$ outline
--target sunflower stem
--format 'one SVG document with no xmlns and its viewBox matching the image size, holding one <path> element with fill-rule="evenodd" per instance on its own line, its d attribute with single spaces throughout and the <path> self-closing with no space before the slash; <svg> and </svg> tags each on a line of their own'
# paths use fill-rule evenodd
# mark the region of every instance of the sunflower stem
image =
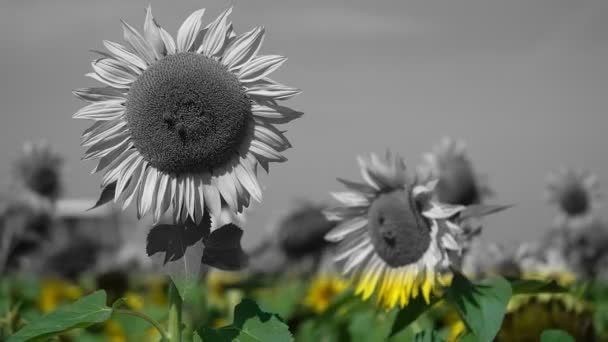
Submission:
<svg viewBox="0 0 608 342">
<path fill-rule="evenodd" d="M 161 339 L 162 342 L 169 341 L 168 336 L 164 329 L 163 328 L 157 321 L 146 315 L 140 312 L 124 309 L 114 309 L 114 313 L 117 314 L 129 315 L 140 318 L 146 321 L 156 328 L 159 333 L 160 333 L 162 340 Z"/>
<path fill-rule="evenodd" d="M 182 299 L 173 281 L 174 280 L 170 280 L 169 299 L 169 307 L 168 330 L 168 342 L 182 342 Z"/>
</svg>

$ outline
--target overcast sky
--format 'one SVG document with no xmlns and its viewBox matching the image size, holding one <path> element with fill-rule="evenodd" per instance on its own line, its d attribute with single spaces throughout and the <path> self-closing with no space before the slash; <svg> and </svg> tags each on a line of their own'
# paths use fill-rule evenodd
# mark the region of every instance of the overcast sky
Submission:
<svg viewBox="0 0 608 342">
<path fill-rule="evenodd" d="M 271 167 L 271 174 L 264 178 L 264 202 L 251 213 L 246 235 L 262 229 L 299 198 L 329 202 L 328 191 L 341 189 L 334 177 L 359 178 L 355 155 L 389 148 L 403 156 L 411 167 L 444 135 L 465 138 L 478 170 L 487 173 L 498 196 L 496 202 L 518 204 L 514 209 L 489 219 L 485 236 L 500 241 L 537 237 L 550 222 L 555 211 L 544 203 L 542 195 L 546 175 L 561 165 L 584 166 L 597 174 L 608 191 L 608 139 L 608 0 L 397 0 L 393 1 L 329 0 L 156 1 L 152 1 L 154 15 L 173 34 L 183 19 L 196 8 L 207 7 L 208 20 L 229 4 L 235 4 L 232 19 L 239 33 L 261 24 L 268 28 L 263 53 L 281 54 L 290 57 L 274 79 L 303 89 L 304 93 L 289 103 L 307 114 L 287 127 L 294 147 L 287 152 L 288 163 Z M 104 0 L 0 0 L 0 178 L 8 175 L 10 163 L 24 140 L 45 138 L 66 156 L 66 186 L 70 197 L 97 197 L 100 176 L 88 174 L 93 164 L 80 161 L 79 135 L 89 124 L 70 117 L 82 104 L 71 95 L 71 89 L 95 85 L 83 75 L 88 72 L 93 55 L 88 50 L 102 48 L 102 39 L 121 40 L 120 18 L 142 28 L 146 1 Z"/>
</svg>

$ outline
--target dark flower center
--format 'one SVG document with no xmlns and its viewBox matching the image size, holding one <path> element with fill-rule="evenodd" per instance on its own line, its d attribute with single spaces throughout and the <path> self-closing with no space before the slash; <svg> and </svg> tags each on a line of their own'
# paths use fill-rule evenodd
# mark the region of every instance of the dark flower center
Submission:
<svg viewBox="0 0 608 342">
<path fill-rule="evenodd" d="M 480 201 L 480 194 L 476 183 L 474 174 L 470 164 L 465 160 L 457 159 L 453 159 L 442 165 L 440 179 L 436 189 L 439 201 L 444 203 L 462 205 L 467 205 L 478 204 Z"/>
<path fill-rule="evenodd" d="M 252 130 L 251 102 L 241 86 L 237 77 L 228 71 L 221 63 L 196 53 L 178 53 L 164 58 L 148 68 L 131 86 L 126 105 L 126 117 L 135 146 L 145 159 L 159 170 L 171 173 L 182 173 L 204 171 L 209 171 L 224 165 L 235 155 L 247 140 Z"/>
<path fill-rule="evenodd" d="M 573 216 L 578 215 L 584 214 L 588 210 L 589 204 L 589 200 L 586 191 L 580 185 L 576 184 L 571 184 L 567 186 L 562 195 L 560 201 L 561 208 L 568 214 Z"/>
<path fill-rule="evenodd" d="M 418 262 L 427 250 L 431 242 L 429 222 L 420 215 L 419 204 L 411 197 L 410 193 L 402 190 L 397 190 L 392 192 L 380 195 L 371 205 L 368 215 L 368 229 L 376 252 L 390 267 L 398 267 Z"/>
<path fill-rule="evenodd" d="M 28 187 L 35 192 L 44 197 L 53 198 L 59 195 L 60 189 L 60 183 L 58 171 L 51 167 L 42 167 L 37 169 L 31 174 L 27 178 L 26 182 Z"/>
</svg>

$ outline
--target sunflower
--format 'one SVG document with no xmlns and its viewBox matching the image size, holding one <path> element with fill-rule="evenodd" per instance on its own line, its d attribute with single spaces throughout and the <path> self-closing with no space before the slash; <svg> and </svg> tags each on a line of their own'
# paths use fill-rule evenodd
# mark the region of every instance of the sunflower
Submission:
<svg viewBox="0 0 608 342">
<path fill-rule="evenodd" d="M 517 295 L 512 298 L 508 306 L 507 313 L 495 341 L 539 341 L 544 330 L 557 329 L 565 331 L 577 341 L 594 341 L 593 312 L 589 304 L 568 293 L 558 294 Z"/>
<path fill-rule="evenodd" d="M 55 152 L 47 142 L 41 141 L 39 142 L 26 142 L 23 146 L 22 151 L 15 163 L 14 168 L 14 172 L 17 183 L 26 189 L 46 199 L 55 200 L 59 197 L 62 188 L 61 181 L 61 168 L 64 160 Z"/>
<path fill-rule="evenodd" d="M 558 248 L 542 246 L 542 248 L 526 248 L 527 244 L 523 244 L 516 256 L 521 272 L 520 277 L 524 279 L 549 280 L 553 280 L 564 286 L 570 286 L 575 282 L 576 278 L 575 272 L 571 268 L 565 255 L 562 249 Z"/>
<path fill-rule="evenodd" d="M 550 203 L 557 205 L 560 211 L 557 221 L 558 226 L 567 225 L 575 228 L 586 224 L 592 217 L 593 211 L 599 207 L 600 194 L 598 181 L 596 176 L 586 171 L 578 169 L 572 169 L 563 167 L 558 171 L 550 175 L 547 182 L 546 196 Z"/>
<path fill-rule="evenodd" d="M 304 304 L 312 309 L 315 313 L 319 314 L 325 312 L 335 298 L 348 288 L 348 283 L 346 279 L 337 275 L 329 274 L 318 274 L 312 281 L 310 287 L 304 300 Z"/>
<path fill-rule="evenodd" d="M 426 302 L 430 302 L 431 292 L 445 285 L 443 275 L 452 265 L 451 257 L 459 254 L 461 247 L 457 241 L 462 229 L 448 220 L 465 207 L 438 203 L 432 200 L 432 193 L 436 182 L 430 182 L 424 186 L 406 174 L 406 168 L 402 159 L 388 154 L 383 158 L 373 153 L 369 158 L 359 158 L 359 164 L 365 184 L 339 179 L 350 191 L 331 194 L 343 205 L 326 211 L 327 219 L 339 221 L 338 225 L 325 236 L 328 241 L 337 242 L 335 260 L 342 263 L 344 274 L 352 276 L 356 287 L 355 292 L 367 300 L 376 290 L 377 300 L 387 311 L 399 303 L 401 307 L 406 306 L 411 298 L 417 298 L 420 293 Z"/>
<path fill-rule="evenodd" d="M 249 205 L 250 197 L 261 202 L 262 193 L 257 176 L 258 163 L 268 172 L 269 162 L 282 162 L 287 159 L 280 153 L 291 146 L 283 133 L 275 125 L 289 122 L 303 114 L 277 103 L 299 94 L 299 90 L 276 82 L 267 77 L 285 62 L 285 56 L 258 54 L 265 32 L 261 26 L 237 36 L 229 19 L 232 9 L 228 8 L 207 26 L 202 23 L 204 8 L 193 12 L 180 27 L 175 40 L 157 23 L 148 6 L 142 34 L 123 20 L 124 45 L 104 40 L 105 52 L 100 52 L 101 57 L 92 62 L 93 72 L 86 75 L 106 85 L 102 87 L 78 89 L 73 92 L 77 97 L 91 103 L 75 113 L 74 118 L 96 121 L 83 135 L 82 145 L 87 147 L 84 160 L 100 159 L 94 172 L 103 171 L 102 189 L 114 189 L 114 202 L 121 202 L 124 208 L 135 201 L 139 217 L 150 212 L 156 222 L 166 213 L 170 213 L 175 222 L 184 222 L 188 217 L 199 223 L 206 209 L 216 218 L 224 205 L 239 213 Z"/>
<path fill-rule="evenodd" d="M 440 202 L 457 205 L 466 205 L 479 204 L 492 193 L 484 176 L 476 173 L 463 141 L 453 139 L 446 137 L 435 147 L 433 152 L 423 155 L 423 162 L 418 168 L 418 172 L 422 179 L 439 179 L 436 189 L 436 194 Z"/>
</svg>

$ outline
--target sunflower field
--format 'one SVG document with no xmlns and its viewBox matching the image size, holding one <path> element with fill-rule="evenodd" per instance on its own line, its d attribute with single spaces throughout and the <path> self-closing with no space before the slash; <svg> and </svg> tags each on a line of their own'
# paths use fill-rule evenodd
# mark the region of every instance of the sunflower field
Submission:
<svg viewBox="0 0 608 342">
<path fill-rule="evenodd" d="M 100 185 L 96 200 L 68 199 L 63 195 L 71 182 L 65 177 L 64 156 L 47 141 L 27 141 L 12 164 L 11 180 L 0 192 L 0 341 L 122 341 L 201 342 L 247 341 L 276 342 L 406 341 L 427 342 L 450 341 L 608 341 L 608 220 L 602 216 L 602 193 L 597 176 L 585 168 L 563 167 L 549 174 L 545 183 L 546 204 L 555 214 L 539 238 L 497 243 L 485 238 L 493 217 L 509 217 L 520 204 L 500 201 L 488 175 L 479 171 L 465 140 L 445 136 L 416 163 L 388 149 L 354 156 L 349 167 L 357 177 L 338 177 L 326 192 L 332 199 L 328 204 L 301 199 L 288 210 L 272 212 L 272 229 L 255 231 L 255 243 L 245 243 L 249 216 L 263 204 L 263 194 L 273 190 L 262 185 L 261 176 L 272 177 L 271 166 L 281 168 L 292 145 L 286 132 L 309 115 L 292 104 L 301 90 L 273 79 L 288 58 L 266 52 L 264 25 L 238 32 L 238 6 L 229 6 L 209 18 L 205 7 L 191 12 L 171 34 L 147 5 L 141 26 L 121 21 L 121 39 L 102 40 L 86 76 L 96 85 L 72 90 L 80 106 L 72 117 L 89 125 L 81 136 L 82 160 L 94 164 L 90 181 Z"/>
</svg>

